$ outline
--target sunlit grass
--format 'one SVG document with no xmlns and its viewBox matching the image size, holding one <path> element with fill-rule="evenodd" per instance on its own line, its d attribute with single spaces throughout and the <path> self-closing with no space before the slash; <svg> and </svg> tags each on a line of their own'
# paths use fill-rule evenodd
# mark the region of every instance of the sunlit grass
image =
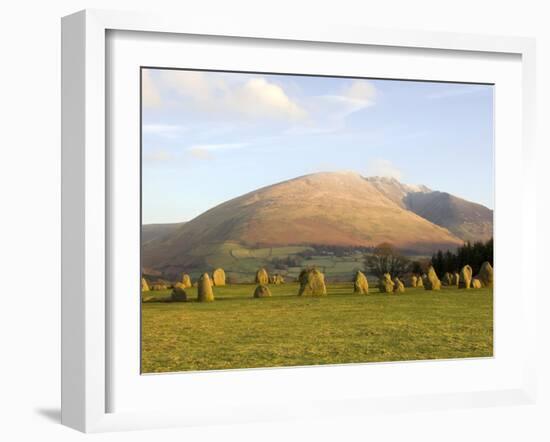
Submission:
<svg viewBox="0 0 550 442">
<path fill-rule="evenodd" d="M 297 297 L 298 285 L 269 286 L 273 294 L 272 298 L 252 299 L 255 284 L 214 287 L 216 299 L 214 303 L 196 303 L 196 288 L 188 289 L 191 302 L 182 303 L 160 302 L 143 302 L 142 307 L 142 369 L 144 373 L 157 372 L 307 365 L 493 356 L 493 298 L 491 289 L 461 290 L 444 288 L 441 292 L 432 292 L 421 289 L 409 289 L 403 294 L 380 294 L 376 288 L 368 295 L 353 294 L 351 284 L 330 284 L 327 297 Z M 143 293 L 144 299 L 168 300 L 170 291 Z"/>
</svg>

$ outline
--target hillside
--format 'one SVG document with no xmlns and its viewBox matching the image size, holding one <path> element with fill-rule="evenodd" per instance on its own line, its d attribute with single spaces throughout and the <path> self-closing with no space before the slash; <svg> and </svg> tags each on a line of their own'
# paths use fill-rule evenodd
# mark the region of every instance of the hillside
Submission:
<svg viewBox="0 0 550 442">
<path fill-rule="evenodd" d="M 427 187 L 404 184 L 393 178 L 377 177 L 365 178 L 376 187 L 380 192 L 400 206 L 411 211 L 435 224 L 445 228 L 459 238 L 465 241 L 484 241 L 490 239 L 493 235 L 493 211 L 482 205 L 468 201 L 445 192 L 433 191 Z"/>
<path fill-rule="evenodd" d="M 435 191 L 428 193 L 409 193 L 404 200 L 407 208 L 426 219 L 436 224 L 446 228 L 455 235 L 463 240 L 476 241 L 482 240 L 483 241 L 490 239 L 493 235 L 493 211 L 482 205 L 467 201 L 458 197 L 442 192 Z"/>
<path fill-rule="evenodd" d="M 412 253 L 428 254 L 440 248 L 454 248 L 463 242 L 455 235 L 404 207 L 370 181 L 355 173 L 347 172 L 334 172 L 307 175 L 259 189 L 221 204 L 207 211 L 163 237 L 143 244 L 143 266 L 163 270 L 196 267 L 206 262 L 208 257 L 217 253 L 229 243 L 247 249 L 317 245 L 371 247 L 383 242 L 390 242 L 404 251 Z"/>
<path fill-rule="evenodd" d="M 385 196 L 401 207 L 407 209 L 407 206 L 405 200 L 408 195 L 412 193 L 429 193 L 433 191 L 424 185 L 413 185 L 401 183 L 401 182 L 394 178 L 388 177 L 380 177 L 377 176 L 373 177 L 365 177 L 364 179 L 370 183 Z"/>
<path fill-rule="evenodd" d="M 180 227 L 186 223 L 180 223 L 153 224 L 143 224 L 141 231 L 141 239 L 144 244 L 150 241 L 156 241 L 163 240 L 167 236 L 174 232 Z"/>
</svg>

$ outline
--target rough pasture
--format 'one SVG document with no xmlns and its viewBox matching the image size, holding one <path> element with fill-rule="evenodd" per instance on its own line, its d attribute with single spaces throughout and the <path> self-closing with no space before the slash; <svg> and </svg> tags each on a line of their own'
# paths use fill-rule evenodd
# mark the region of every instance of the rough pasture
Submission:
<svg viewBox="0 0 550 442">
<path fill-rule="evenodd" d="M 353 294 L 353 282 L 327 285 L 328 295 L 319 297 L 297 297 L 298 284 L 269 285 L 272 297 L 253 299 L 256 284 L 234 284 L 216 288 L 216 301 L 211 303 L 196 303 L 196 290 L 191 290 L 187 302 L 169 302 L 171 290 L 145 292 L 142 296 L 149 301 L 142 304 L 142 369 L 145 373 L 156 372 L 351 363 L 493 356 L 493 298 L 492 289 L 461 290 L 454 287 L 444 287 L 439 291 L 427 291 L 422 288 L 407 288 L 405 293 L 382 293 L 374 286 L 367 295 Z"/>
</svg>

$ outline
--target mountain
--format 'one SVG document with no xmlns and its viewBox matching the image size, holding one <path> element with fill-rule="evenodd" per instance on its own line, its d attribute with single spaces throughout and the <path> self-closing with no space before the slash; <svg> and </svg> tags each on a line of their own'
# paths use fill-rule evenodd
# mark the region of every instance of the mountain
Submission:
<svg viewBox="0 0 550 442">
<path fill-rule="evenodd" d="M 493 237 L 493 211 L 482 205 L 476 203 L 470 202 L 445 192 L 434 191 L 427 193 L 409 193 L 405 199 L 405 204 L 408 209 L 428 220 L 438 225 L 446 228 L 456 236 L 466 241 L 485 241 Z"/>
<path fill-rule="evenodd" d="M 141 235 L 141 239 L 144 244 L 150 241 L 161 241 L 180 227 L 186 223 L 183 222 L 181 223 L 152 224 L 146 224 L 142 226 Z"/>
<path fill-rule="evenodd" d="M 403 187 L 401 194 L 391 185 L 384 191 L 382 184 L 352 172 L 333 172 L 307 175 L 262 188 L 225 202 L 207 211 L 163 236 L 143 243 L 142 264 L 149 268 L 165 269 L 169 267 L 173 269 L 197 266 L 222 245 L 230 243 L 248 248 L 324 245 L 335 246 L 370 247 L 388 241 L 407 253 L 429 254 L 440 248 L 453 249 L 462 244 L 462 240 L 443 227 L 432 222 L 408 209 L 402 200 L 412 193 L 431 192 L 425 187 Z"/>
<path fill-rule="evenodd" d="M 405 200 L 408 195 L 412 193 L 429 193 L 433 191 L 424 185 L 415 185 L 405 184 L 392 177 L 381 177 L 376 176 L 363 178 L 370 183 L 385 196 L 401 207 L 406 208 Z"/>
<path fill-rule="evenodd" d="M 447 229 L 457 237 L 465 241 L 485 241 L 493 237 L 493 211 L 482 205 L 468 201 L 445 192 L 433 191 L 425 186 L 418 186 L 403 184 L 393 178 L 379 177 L 365 178 L 374 185 L 382 193 L 401 207 L 411 211 L 435 224 Z"/>
</svg>

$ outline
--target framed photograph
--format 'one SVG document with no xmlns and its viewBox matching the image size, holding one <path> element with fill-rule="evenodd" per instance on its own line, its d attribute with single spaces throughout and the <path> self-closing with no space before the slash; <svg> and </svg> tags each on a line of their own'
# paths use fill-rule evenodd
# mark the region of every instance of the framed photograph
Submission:
<svg viewBox="0 0 550 442">
<path fill-rule="evenodd" d="M 338 415 L 365 415 L 374 412 L 532 403 L 535 393 L 534 330 L 536 280 L 528 277 L 528 263 L 535 250 L 535 208 L 529 171 L 534 161 L 534 43 L 531 39 L 330 27 L 279 28 L 247 23 L 222 24 L 102 11 L 83 11 L 62 19 L 63 50 L 62 422 L 85 432 Z M 523 185 L 509 178 L 523 173 Z"/>
</svg>

